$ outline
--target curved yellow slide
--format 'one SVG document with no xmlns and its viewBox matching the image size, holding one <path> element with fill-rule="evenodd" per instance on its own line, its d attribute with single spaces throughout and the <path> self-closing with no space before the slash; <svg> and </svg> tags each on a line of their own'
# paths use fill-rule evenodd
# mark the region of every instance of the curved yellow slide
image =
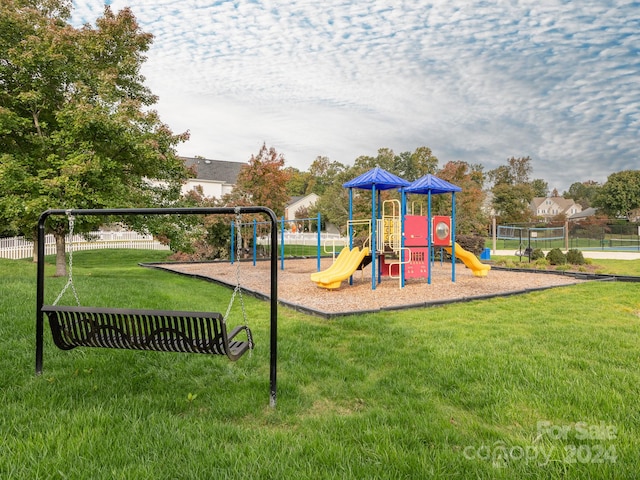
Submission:
<svg viewBox="0 0 640 480">
<path fill-rule="evenodd" d="M 315 276 L 316 280 L 314 280 L 319 287 L 327 289 L 336 289 L 340 287 L 342 281 L 343 281 L 350 277 L 357 269 L 367 255 L 369 255 L 369 248 L 364 247 L 361 251 L 359 247 L 355 247 L 345 255 L 345 259 L 340 262 L 340 265 L 333 269 L 330 268 L 323 272 L 318 272 L 324 274 L 319 276 Z M 334 263 L 338 263 L 338 259 Z M 347 248 L 342 250 L 348 250 Z"/>
<path fill-rule="evenodd" d="M 317 282 L 324 276 L 330 275 L 339 269 L 341 269 L 351 252 L 348 246 L 342 249 L 332 264 L 325 270 L 317 272 L 312 273 L 310 277 L 312 281 Z"/>
<path fill-rule="evenodd" d="M 483 277 L 487 276 L 488 272 L 491 268 L 491 266 L 486 264 L 481 263 L 478 259 L 473 253 L 466 250 L 462 247 L 456 242 L 455 245 L 455 256 L 463 261 L 464 264 L 472 271 L 474 276 Z M 450 255 L 453 248 L 449 247 L 445 247 L 445 249 Z"/>
</svg>

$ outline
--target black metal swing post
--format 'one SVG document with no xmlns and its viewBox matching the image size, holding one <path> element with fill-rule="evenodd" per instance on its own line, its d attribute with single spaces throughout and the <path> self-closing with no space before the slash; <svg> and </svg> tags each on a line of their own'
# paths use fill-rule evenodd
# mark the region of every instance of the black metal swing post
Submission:
<svg viewBox="0 0 640 480">
<path fill-rule="evenodd" d="M 47 218 L 54 215 L 69 215 L 76 216 L 89 215 L 102 216 L 135 215 L 218 215 L 245 214 L 264 214 L 268 216 L 271 224 L 270 293 L 270 406 L 275 408 L 277 396 L 277 309 L 278 305 L 277 288 L 277 244 L 277 218 L 274 212 L 269 208 L 260 206 L 250 206 L 246 207 L 220 207 L 164 208 L 100 209 L 84 209 L 70 210 L 54 209 L 43 212 L 39 218 L 37 232 L 37 249 L 38 259 L 37 263 L 36 322 L 36 375 L 42 374 L 43 356 L 44 316 L 43 312 L 44 298 L 45 237 L 45 226 Z"/>
</svg>

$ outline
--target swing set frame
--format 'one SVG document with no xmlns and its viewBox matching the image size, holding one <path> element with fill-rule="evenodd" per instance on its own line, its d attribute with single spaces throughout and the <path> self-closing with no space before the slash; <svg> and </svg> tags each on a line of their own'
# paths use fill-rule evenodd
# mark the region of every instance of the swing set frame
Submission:
<svg viewBox="0 0 640 480">
<path fill-rule="evenodd" d="M 168 208 L 86 209 L 65 210 L 53 209 L 43 212 L 39 218 L 37 230 L 37 247 L 38 259 L 37 263 L 36 308 L 36 376 L 42 373 L 43 359 L 44 315 L 58 309 L 53 306 L 44 306 L 45 279 L 45 244 L 46 224 L 48 217 L 65 215 L 70 218 L 79 216 L 176 215 L 225 215 L 262 214 L 268 216 L 271 227 L 270 282 L 270 406 L 275 408 L 277 389 L 277 309 L 278 305 L 277 286 L 277 217 L 270 208 L 259 206 L 247 206 L 245 207 L 200 207 Z M 170 348 L 166 348 L 154 338 L 150 347 L 131 346 L 130 342 L 125 344 L 102 344 L 78 343 L 67 346 L 57 345 L 66 350 L 78 346 L 96 346 L 110 348 L 120 348 L 219 354 L 225 354 L 232 360 L 238 359 L 247 348 L 247 342 L 230 342 L 241 327 L 236 328 L 227 338 L 226 326 L 221 314 L 213 312 L 205 313 L 191 312 L 157 311 L 157 317 L 179 319 L 180 325 L 185 325 L 185 317 L 187 322 L 201 322 L 211 319 L 217 321 L 222 332 L 215 332 L 214 344 L 204 351 L 185 344 L 178 338 Z M 101 316 L 105 314 L 105 310 L 109 310 L 111 315 L 117 316 L 126 310 L 112 309 L 67 307 L 68 311 L 78 310 Z M 50 316 L 49 321 L 55 338 L 56 333 Z M 225 345 L 220 344 L 220 334 L 225 338 Z M 245 326 L 249 338 L 249 349 L 251 342 L 250 333 Z M 239 290 L 238 283 L 233 295 Z M 210 326 L 200 327 L 207 331 Z M 236 348 L 237 352 L 231 352 L 231 348 Z M 191 324 L 188 328 L 191 334 Z M 138 310 L 137 313 L 146 311 Z"/>
</svg>

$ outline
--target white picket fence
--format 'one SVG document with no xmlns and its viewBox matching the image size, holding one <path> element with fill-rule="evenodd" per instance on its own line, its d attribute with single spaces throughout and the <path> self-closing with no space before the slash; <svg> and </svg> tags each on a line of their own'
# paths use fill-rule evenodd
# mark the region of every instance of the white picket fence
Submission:
<svg viewBox="0 0 640 480">
<path fill-rule="evenodd" d="M 302 232 L 293 233 L 288 231 L 284 233 L 284 245 L 296 245 L 315 246 L 318 242 L 318 236 L 317 232 L 308 232 L 300 233 Z M 334 240 L 342 240 L 342 237 L 338 234 L 321 232 L 320 241 L 321 245 Z M 281 238 L 279 232 L 278 236 L 278 240 L 280 243 Z"/>
<path fill-rule="evenodd" d="M 135 232 L 125 231 L 94 231 L 86 235 L 74 235 L 72 239 L 67 236 L 66 241 L 67 252 L 72 247 L 74 251 L 115 248 L 161 250 L 166 250 L 170 248 L 155 240 L 152 235 L 142 235 Z M 10 238 L 0 238 L 0 258 L 9 259 L 20 259 L 33 257 L 34 243 L 22 237 L 14 237 Z M 51 255 L 56 253 L 55 239 L 53 235 L 45 235 L 45 255 Z"/>
</svg>

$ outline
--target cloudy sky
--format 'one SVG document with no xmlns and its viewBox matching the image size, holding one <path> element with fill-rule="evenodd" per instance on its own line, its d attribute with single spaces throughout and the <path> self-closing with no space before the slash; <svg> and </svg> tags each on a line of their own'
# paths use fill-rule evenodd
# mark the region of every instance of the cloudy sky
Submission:
<svg viewBox="0 0 640 480">
<path fill-rule="evenodd" d="M 534 178 L 542 178 L 561 193 L 576 181 L 594 180 L 602 183 L 613 172 L 640 167 L 640 2 L 627 0 L 492 0 L 106 0 L 115 12 L 129 5 L 144 30 L 156 36 L 143 71 L 150 89 L 161 98 L 157 107 L 162 119 L 176 132 L 190 131 L 192 139 L 178 148 L 181 155 L 245 162 L 265 143 L 285 156 L 287 164 L 305 171 L 318 155 L 350 165 L 360 155 L 376 156 L 378 148 L 387 147 L 398 153 L 428 145 L 443 164 L 454 159 L 484 165 L 486 170 L 505 164 L 509 157 L 531 156 Z M 105 0 L 74 0 L 74 23 L 93 23 L 103 11 Z"/>
</svg>

